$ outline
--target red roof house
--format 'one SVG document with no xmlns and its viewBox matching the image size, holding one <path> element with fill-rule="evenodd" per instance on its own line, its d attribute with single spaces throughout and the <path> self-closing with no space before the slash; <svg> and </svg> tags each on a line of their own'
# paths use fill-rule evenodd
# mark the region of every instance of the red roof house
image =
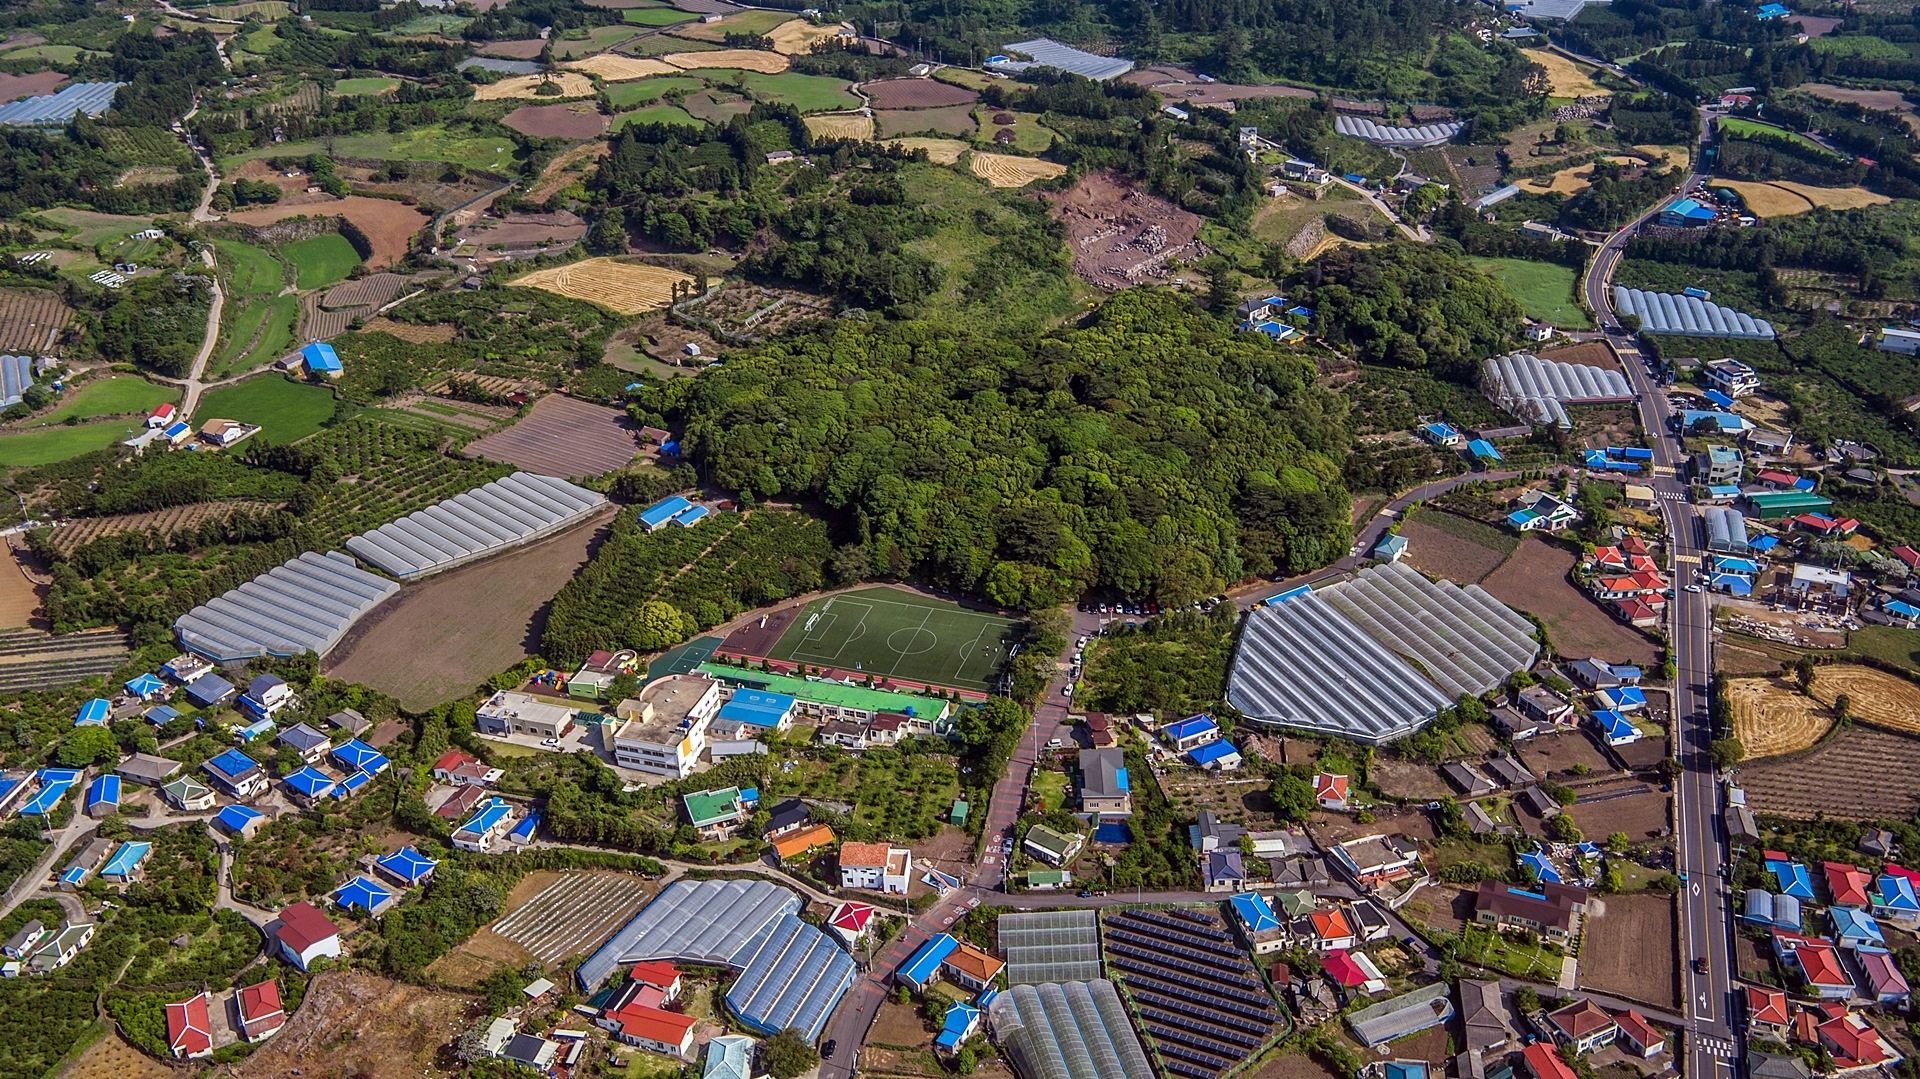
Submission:
<svg viewBox="0 0 1920 1079">
<path fill-rule="evenodd" d="M 1764 470 L 1757 473 L 1755 477 L 1756 481 L 1777 489 L 1782 489 L 1794 486 L 1798 479 L 1797 476 L 1776 470 Z"/>
<path fill-rule="evenodd" d="M 1745 989 L 1745 1002 L 1749 1025 L 1763 1028 L 1783 1037 L 1790 1022 L 1788 997 L 1782 991 L 1747 985 Z"/>
<path fill-rule="evenodd" d="M 177 1058 L 186 1059 L 211 1055 L 213 1048 L 208 996 L 203 992 L 187 1000 L 165 1005 L 170 1050 Z"/>
<path fill-rule="evenodd" d="M 1329 773 L 1319 773 L 1314 776 L 1315 800 L 1322 806 L 1328 808 L 1345 809 L 1350 793 L 1349 776 Z"/>
<path fill-rule="evenodd" d="M 147 422 L 147 427 L 159 427 L 164 426 L 172 422 L 177 410 L 175 405 L 169 402 L 160 404 L 148 415 Z"/>
<path fill-rule="evenodd" d="M 1794 949 L 1792 955 L 1804 974 L 1809 991 L 1816 996 L 1827 998 L 1851 996 L 1854 987 L 1852 979 L 1845 971 L 1834 946 L 1824 941 L 1810 941 Z"/>
<path fill-rule="evenodd" d="M 635 963 L 629 973 L 630 981 L 658 988 L 670 999 L 678 995 L 681 987 L 681 974 L 675 965 L 669 962 L 654 960 Z"/>
<path fill-rule="evenodd" d="M 1878 1065 L 1890 1059 L 1893 1054 L 1874 1027 L 1859 1013 L 1850 1013 L 1821 1025 L 1817 1032 L 1820 1045 L 1832 1054 L 1836 1068 L 1841 1069 Z"/>
<path fill-rule="evenodd" d="M 1552 1045 L 1543 1040 L 1527 1046 L 1522 1052 L 1522 1058 L 1528 1072 L 1536 1079 L 1577 1079 L 1576 1074 L 1559 1056 Z"/>
<path fill-rule="evenodd" d="M 1822 864 L 1828 888 L 1834 905 L 1866 907 L 1870 901 L 1868 891 L 1872 881 L 1871 875 L 1850 864 L 1829 861 Z"/>
<path fill-rule="evenodd" d="M 241 989 L 235 998 L 244 1036 L 250 1041 L 260 1041 L 284 1026 L 285 1016 L 276 981 L 270 979 Z"/>
<path fill-rule="evenodd" d="M 1603 567 L 1621 570 L 1625 570 L 1627 566 L 1626 554 L 1620 547 L 1612 546 L 1602 546 L 1595 549 L 1592 560 L 1596 567 Z"/>
<path fill-rule="evenodd" d="M 1623 1042 L 1642 1058 L 1654 1056 L 1666 1048 L 1666 1039 L 1661 1035 L 1635 1010 L 1629 1009 L 1613 1016 L 1619 1032 L 1618 1041 Z"/>
<path fill-rule="evenodd" d="M 845 937 L 851 939 L 857 938 L 866 931 L 875 914 L 875 908 L 867 904 L 844 901 L 829 919 L 829 926 Z"/>
<path fill-rule="evenodd" d="M 321 957 L 339 957 L 341 953 L 338 927 L 309 902 L 301 901 L 281 910 L 278 924 L 272 932 L 283 953 L 302 971 L 306 971 L 310 962 Z"/>
<path fill-rule="evenodd" d="M 636 1000 L 604 1015 L 601 1022 L 611 1030 L 620 1041 L 648 1049 L 685 1058 L 691 1050 L 697 1019 L 643 1004 Z"/>
<path fill-rule="evenodd" d="M 1910 546 L 1903 545 L 1892 549 L 1891 553 L 1912 569 L 1920 569 L 1920 551 Z"/>
<path fill-rule="evenodd" d="M 1326 954 L 1322 962 L 1324 972 L 1344 987 L 1353 987 L 1364 984 L 1369 979 L 1346 950 L 1335 950 Z"/>
</svg>

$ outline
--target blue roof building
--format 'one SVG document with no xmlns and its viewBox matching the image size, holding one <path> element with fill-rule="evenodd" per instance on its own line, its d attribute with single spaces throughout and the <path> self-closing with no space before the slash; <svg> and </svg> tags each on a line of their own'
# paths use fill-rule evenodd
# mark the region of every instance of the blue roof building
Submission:
<svg viewBox="0 0 1920 1079">
<path fill-rule="evenodd" d="M 1702 396 L 1709 402 L 1721 410 L 1731 410 L 1735 405 L 1734 399 L 1718 390 L 1709 389 L 1703 392 Z"/>
<path fill-rule="evenodd" d="M 1595 695 L 1606 707 L 1623 713 L 1645 708 L 1648 703 L 1645 691 L 1635 686 L 1623 686 L 1601 691 Z"/>
<path fill-rule="evenodd" d="M 1766 869 L 1775 876 L 1779 892 L 1798 899 L 1811 900 L 1815 897 L 1808 870 L 1798 862 L 1773 860 L 1766 863 Z"/>
<path fill-rule="evenodd" d="M 236 736 L 244 743 L 249 743 L 273 731 L 277 725 L 271 717 L 262 717 L 236 731 Z"/>
<path fill-rule="evenodd" d="M 1557 870 L 1543 853 L 1536 851 L 1522 853 L 1519 857 L 1521 864 L 1532 871 L 1535 880 L 1541 883 L 1561 883 L 1562 879 Z"/>
<path fill-rule="evenodd" d="M 438 862 L 425 856 L 409 845 L 377 859 L 376 866 L 397 881 L 410 886 L 423 883 L 430 878 Z"/>
<path fill-rule="evenodd" d="M 77 713 L 74 725 L 77 726 L 106 724 L 111 713 L 111 704 L 107 699 L 93 698 L 83 703 Z"/>
<path fill-rule="evenodd" d="M 1256 893 L 1248 892 L 1231 896 L 1229 902 L 1248 935 L 1280 928 L 1281 923 L 1270 904 L 1264 897 Z"/>
<path fill-rule="evenodd" d="M 78 784 L 81 775 L 80 771 L 65 769 L 43 769 L 35 774 L 40 785 L 38 791 L 18 812 L 23 816 L 45 816 L 50 814 L 71 788 Z"/>
<path fill-rule="evenodd" d="M 292 793 L 310 804 L 332 792 L 334 785 L 333 780 L 313 767 L 306 766 L 286 776 L 283 781 Z"/>
<path fill-rule="evenodd" d="M 1459 431 L 1450 425 L 1442 422 L 1437 422 L 1422 426 L 1419 431 L 1423 438 L 1432 443 L 1439 446 L 1450 446 L 1459 443 L 1462 437 Z"/>
<path fill-rule="evenodd" d="M 214 819 L 216 823 L 230 833 L 249 838 L 265 819 L 264 815 L 246 806 L 231 805 L 221 809 Z"/>
<path fill-rule="evenodd" d="M 689 499 L 676 495 L 665 498 L 638 512 L 638 518 L 643 526 L 650 532 L 668 524 L 672 519 L 693 506 Z"/>
<path fill-rule="evenodd" d="M 1630 744 L 1640 739 L 1640 733 L 1626 717 L 1616 710 L 1599 710 L 1592 715 L 1597 727 L 1610 746 Z"/>
<path fill-rule="evenodd" d="M 331 377 L 337 377 L 343 373 L 343 366 L 334 348 L 329 344 L 322 342 L 313 342 L 303 347 L 299 352 L 309 373 Z"/>
<path fill-rule="evenodd" d="M 1384 1079 L 1427 1079 L 1428 1068 L 1425 1062 L 1414 1060 L 1394 1060 L 1383 1063 Z"/>
<path fill-rule="evenodd" d="M 520 843 L 530 842 L 536 837 L 542 818 L 538 812 L 529 812 L 508 834 L 509 841 Z"/>
<path fill-rule="evenodd" d="M 366 772 L 355 770 L 336 784 L 333 795 L 337 798 L 346 798 L 356 793 L 374 778 Z"/>
<path fill-rule="evenodd" d="M 1193 716 L 1168 724 L 1162 733 L 1166 740 L 1177 745 L 1195 739 L 1208 736 L 1218 736 L 1218 727 L 1212 717 L 1203 714 Z"/>
<path fill-rule="evenodd" d="M 1752 580 L 1750 576 L 1734 572 L 1717 572 L 1710 578 L 1708 583 L 1710 588 L 1722 591 L 1734 596 L 1747 597 L 1752 595 Z"/>
<path fill-rule="evenodd" d="M 1722 434 L 1738 435 L 1752 428 L 1753 424 L 1744 418 L 1734 414 L 1717 411 L 1688 409 L 1680 411 L 1673 416 L 1672 422 L 1676 430 L 1689 432 L 1703 420 L 1714 424 Z"/>
<path fill-rule="evenodd" d="M 958 946 L 958 941 L 949 934 L 941 933 L 925 942 L 896 973 L 896 978 L 917 992 L 923 992 L 937 977 L 942 964 Z"/>
<path fill-rule="evenodd" d="M 1716 572 L 1739 573 L 1751 575 L 1759 572 L 1759 565 L 1751 559 L 1728 555 L 1718 555 L 1713 558 L 1713 568 Z"/>
<path fill-rule="evenodd" d="M 690 527 L 709 515 L 711 511 L 706 507 L 696 505 L 682 511 L 671 519 L 671 523 L 679 527 Z"/>
<path fill-rule="evenodd" d="M 979 1008 L 957 1001 L 951 1001 L 948 1006 L 944 1019 L 942 1031 L 936 1036 L 935 1043 L 938 1048 L 955 1052 L 965 1040 L 973 1035 L 979 1027 L 982 1013 Z"/>
<path fill-rule="evenodd" d="M 350 770 L 364 771 L 370 776 L 376 775 L 387 767 L 390 761 L 372 747 L 356 738 L 348 741 L 334 748 L 330 753 L 342 766 Z"/>
<path fill-rule="evenodd" d="M 1883 947 L 1885 939 L 1876 919 L 1870 914 L 1854 908 L 1839 906 L 1829 908 L 1834 930 L 1834 939 L 1841 947 Z"/>
<path fill-rule="evenodd" d="M 121 782 L 119 776 L 109 773 L 97 777 L 89 785 L 83 800 L 84 812 L 90 817 L 104 816 L 116 810 L 121 799 Z"/>
<path fill-rule="evenodd" d="M 357 876 L 336 891 L 333 897 L 335 904 L 345 909 L 359 908 L 376 915 L 392 904 L 396 898 L 394 893 L 363 876 Z"/>
<path fill-rule="evenodd" d="M 1770 535 L 1763 535 L 1749 540 L 1749 549 L 1759 553 L 1765 553 L 1770 551 L 1778 545 L 1779 541 L 1778 537 Z"/>
<path fill-rule="evenodd" d="M 482 805 L 473 816 L 454 831 L 452 838 L 455 845 L 464 849 L 483 851 L 491 849 L 492 842 L 512 811 L 512 805 L 502 799 L 495 797 Z"/>
<path fill-rule="evenodd" d="M 1312 590 L 1310 585 L 1300 585 L 1277 594 L 1266 600 L 1264 605 L 1270 606 L 1280 604 L 1310 594 Z"/>
<path fill-rule="evenodd" d="M 778 729 L 786 725 L 796 706 L 796 698 L 790 695 L 742 688 L 737 691 L 719 710 L 716 719 L 768 729 Z"/>
<path fill-rule="evenodd" d="M 1659 224 L 1668 227 L 1697 227 L 1712 224 L 1716 216 L 1715 211 L 1702 205 L 1699 201 L 1691 198 L 1682 198 L 1663 208 L 1659 215 Z"/>
<path fill-rule="evenodd" d="M 100 872 L 101 879 L 124 883 L 135 878 L 151 850 L 152 844 L 144 841 L 128 841 L 121 845 Z"/>
<path fill-rule="evenodd" d="M 1500 462 L 1505 459 L 1490 442 L 1484 439 L 1474 439 L 1469 442 L 1467 448 L 1470 455 L 1479 460 L 1491 462 Z"/>
<path fill-rule="evenodd" d="M 157 676 L 151 673 L 143 673 L 123 684 L 128 692 L 143 700 L 147 700 L 167 690 L 167 684 Z"/>
<path fill-rule="evenodd" d="M 156 705 L 146 710 L 143 717 L 158 728 L 180 717 L 180 713 L 175 709 L 167 705 Z"/>
<path fill-rule="evenodd" d="M 1791 13 L 1790 9 L 1778 2 L 1762 4 L 1756 11 L 1756 19 L 1765 20 L 1788 17 Z"/>
<path fill-rule="evenodd" d="M 1383 534 L 1372 550 L 1372 558 L 1393 561 L 1405 555 L 1409 547 L 1409 542 L 1405 536 L 1394 534 Z"/>
<path fill-rule="evenodd" d="M 1222 770 L 1228 770 L 1238 765 L 1241 761 L 1241 756 L 1230 742 L 1225 739 L 1216 739 L 1189 750 L 1186 755 L 1196 765 L 1202 767 L 1216 767 Z M 1126 789 L 1126 769 L 1118 769 L 1122 790 Z"/>
<path fill-rule="evenodd" d="M 1893 874 L 1884 874 L 1877 880 L 1875 893 L 1870 897 L 1874 910 L 1887 912 L 1897 916 L 1912 916 L 1920 913 L 1920 902 L 1912 882 L 1909 878 Z"/>
<path fill-rule="evenodd" d="M 83 866 L 73 866 L 62 872 L 58 878 L 59 885 L 70 890 L 76 889 L 85 882 L 90 871 Z"/>
</svg>

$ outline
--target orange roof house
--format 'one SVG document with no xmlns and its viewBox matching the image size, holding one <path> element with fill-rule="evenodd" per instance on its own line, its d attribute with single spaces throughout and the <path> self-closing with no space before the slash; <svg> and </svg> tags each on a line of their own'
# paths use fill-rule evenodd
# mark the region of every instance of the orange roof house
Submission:
<svg viewBox="0 0 1920 1079">
<path fill-rule="evenodd" d="M 831 828 L 824 824 L 814 824 L 776 840 L 773 846 L 778 857 L 784 861 L 798 857 L 816 849 L 831 845 L 837 839 Z"/>
<path fill-rule="evenodd" d="M 1317 910 L 1310 913 L 1309 918 L 1317 939 L 1324 946 L 1330 943 L 1352 939 L 1354 933 L 1344 912 L 1337 909 Z"/>
<path fill-rule="evenodd" d="M 969 988 L 984 988 L 1005 967 L 1005 961 L 961 941 L 943 962 L 942 966 L 961 984 Z"/>
<path fill-rule="evenodd" d="M 1823 870 L 1834 905 L 1866 907 L 1869 902 L 1868 890 L 1872 882 L 1872 876 L 1849 863 L 1823 862 Z"/>
</svg>

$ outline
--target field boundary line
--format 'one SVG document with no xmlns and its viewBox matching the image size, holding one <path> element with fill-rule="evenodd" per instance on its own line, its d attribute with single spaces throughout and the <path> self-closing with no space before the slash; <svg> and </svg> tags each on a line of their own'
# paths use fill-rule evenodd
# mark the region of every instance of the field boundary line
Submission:
<svg viewBox="0 0 1920 1079">
<path fill-rule="evenodd" d="M 890 640 L 885 644 L 893 653 L 893 663 L 885 674 L 890 680 L 897 672 L 899 665 L 908 658 L 908 654 L 894 648 Z M 894 631 L 896 633 L 909 628 L 916 634 L 926 628 L 926 624 L 933 612 L 933 607 L 923 608 L 923 616 L 920 623 L 912 627 L 902 626 Z M 936 639 L 940 636 L 936 631 Z"/>
</svg>

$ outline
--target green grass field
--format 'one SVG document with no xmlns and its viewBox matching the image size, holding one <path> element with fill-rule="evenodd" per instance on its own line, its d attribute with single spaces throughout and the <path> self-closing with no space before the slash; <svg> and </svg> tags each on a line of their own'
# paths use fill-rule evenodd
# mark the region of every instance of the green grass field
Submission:
<svg viewBox="0 0 1920 1079">
<path fill-rule="evenodd" d="M 149 412 L 160 403 L 179 400 L 179 391 L 170 387 L 161 386 L 134 376 L 121 375 L 87 382 L 78 389 L 66 395 L 60 407 L 36 423 L 42 425 L 62 423 L 70 416 L 83 420 L 104 416 Z"/>
<path fill-rule="evenodd" d="M 993 686 L 1006 660 L 1008 648 L 1019 631 L 1019 623 L 996 615 L 965 609 L 951 602 L 883 586 L 856 590 L 812 602 L 803 609 L 771 649 L 769 658 L 838 668 L 958 689 L 987 690 Z"/>
<path fill-rule="evenodd" d="M 210 418 L 225 418 L 260 425 L 264 435 L 278 446 L 315 433 L 335 411 L 336 403 L 330 390 L 270 375 L 213 390 L 203 396 L 192 422 L 197 427 Z"/>
<path fill-rule="evenodd" d="M 122 421 L 71 426 L 56 426 L 18 434 L 0 435 L 0 466 L 34 466 L 60 461 L 108 446 L 137 432 L 138 424 Z"/>
<path fill-rule="evenodd" d="M 243 337 L 236 329 L 233 347 L 241 352 L 219 373 L 223 375 L 243 372 L 270 362 L 291 350 L 299 309 L 299 297 L 283 296 L 258 305 L 265 308 L 265 313 L 254 324 L 262 327 L 257 337 L 253 337 L 251 330 Z M 248 346 L 249 338 L 254 344 Z"/>
<path fill-rule="evenodd" d="M 1477 258 L 1472 260 L 1475 267 L 1499 280 L 1519 302 L 1527 317 L 1563 328 L 1589 329 L 1593 324 L 1573 296 L 1579 274 L 1571 267 L 1518 259 L 1494 258 Z"/>
<path fill-rule="evenodd" d="M 792 105 L 804 113 L 858 108 L 860 101 L 846 89 L 846 80 L 830 77 L 785 72 L 771 75 L 750 73 L 745 76 L 744 85 L 759 97 L 770 97 L 777 103 Z"/>
<path fill-rule="evenodd" d="M 221 268 L 226 271 L 229 289 L 235 298 L 242 296 L 272 296 L 281 290 L 283 278 L 283 266 L 274 255 L 266 249 L 232 240 L 215 240 L 216 258 Z"/>
<path fill-rule="evenodd" d="M 1773 126 L 1739 118 L 1721 118 L 1717 123 L 1717 130 L 1723 135 L 1738 138 L 1776 138 L 1788 140 L 1805 149 L 1829 156 L 1838 157 L 1834 153 L 1802 134 Z"/>
<path fill-rule="evenodd" d="M 1904 61 L 1912 58 L 1908 50 L 1893 42 L 1877 37 L 1861 35 L 1828 35 L 1809 40 L 1808 46 L 1815 52 L 1820 54 L 1863 59 Z"/>
<path fill-rule="evenodd" d="M 361 260 L 351 243 L 337 233 L 329 233 L 288 244 L 283 250 L 298 269 L 298 287 L 303 290 L 323 287 L 344 280 L 348 274 Z"/>
<path fill-rule="evenodd" d="M 257 301 L 233 307 L 225 329 L 226 337 L 210 360 L 208 374 L 215 378 L 224 375 L 234 363 L 251 348 L 264 323 L 275 312 L 271 302 Z"/>
<path fill-rule="evenodd" d="M 995 150 L 994 137 L 1000 130 L 1011 130 L 1013 134 L 1012 150 L 1023 153 L 1036 154 L 1046 151 L 1056 138 L 1055 133 L 1040 122 L 1039 114 L 981 107 L 974 110 L 976 125 L 973 141 L 984 148 Z M 993 116 L 1004 111 L 1016 117 L 1015 125 L 1004 128 L 991 122 Z"/>
<path fill-rule="evenodd" d="M 661 27 L 677 25 L 698 19 L 698 15 L 665 8 L 649 8 L 647 9 L 628 9 L 623 12 L 623 19 L 626 23 L 645 26 Z"/>
<path fill-rule="evenodd" d="M 21 48 L 9 51 L 0 57 L 6 61 L 43 60 L 58 64 L 71 64 L 83 55 L 91 57 L 105 54 L 71 45 L 60 45 L 49 44 Z"/>
<path fill-rule="evenodd" d="M 693 127 L 704 126 L 703 122 L 693 117 L 680 107 L 671 105 L 659 104 L 618 115 L 611 126 L 611 131 L 616 132 L 631 123 L 655 123 L 676 124 Z"/>
<path fill-rule="evenodd" d="M 704 84 L 700 79 L 671 76 L 661 76 L 630 82 L 610 84 L 605 92 L 616 109 L 627 109 L 653 102 L 669 91 L 680 90 L 691 92 L 702 89 Z"/>
<path fill-rule="evenodd" d="M 451 137 L 441 124 L 419 126 L 399 134 L 386 133 L 335 137 L 332 141 L 333 153 L 342 157 L 361 157 L 389 160 L 456 162 L 472 168 L 498 168 L 513 164 L 513 146 L 510 140 L 494 137 Z M 295 157 L 327 152 L 327 146 L 316 140 L 272 145 L 220 159 L 222 173 L 236 170 L 250 159 L 284 156 Z"/>
<path fill-rule="evenodd" d="M 106 214 L 83 210 L 60 207 L 44 211 L 40 216 L 65 228 L 63 238 L 77 245 L 90 248 L 110 239 L 124 238 L 132 233 L 152 227 L 152 217 Z"/>
<path fill-rule="evenodd" d="M 399 79 L 384 77 L 364 77 L 339 80 L 334 86 L 333 93 L 337 96 L 355 96 L 383 94 L 399 86 Z"/>
</svg>

